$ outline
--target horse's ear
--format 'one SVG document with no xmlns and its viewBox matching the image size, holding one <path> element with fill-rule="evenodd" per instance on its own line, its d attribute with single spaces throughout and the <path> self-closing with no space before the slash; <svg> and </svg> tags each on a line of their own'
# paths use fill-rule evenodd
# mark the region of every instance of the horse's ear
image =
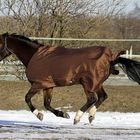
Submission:
<svg viewBox="0 0 140 140">
<path fill-rule="evenodd" d="M 0 43 L 4 43 L 6 41 L 4 40 L 6 36 L 7 37 L 9 35 L 7 31 L 6 33 L 5 33 L 1 35 L 0 36 Z"/>
</svg>

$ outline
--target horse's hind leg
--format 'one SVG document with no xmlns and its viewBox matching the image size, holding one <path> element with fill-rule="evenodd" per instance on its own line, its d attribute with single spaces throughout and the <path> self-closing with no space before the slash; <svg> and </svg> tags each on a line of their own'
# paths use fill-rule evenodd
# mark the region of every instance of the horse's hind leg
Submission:
<svg viewBox="0 0 140 140">
<path fill-rule="evenodd" d="M 45 89 L 43 90 L 44 100 L 44 104 L 45 108 L 55 114 L 56 116 L 66 118 L 70 118 L 68 114 L 66 113 L 55 109 L 50 106 L 52 97 L 52 92 L 53 88 L 48 88 L 50 89 Z"/>
<path fill-rule="evenodd" d="M 25 100 L 29 107 L 31 111 L 32 112 L 36 115 L 38 119 L 42 121 L 43 119 L 43 114 L 38 111 L 32 104 L 31 99 L 38 91 L 39 93 L 39 89 L 37 89 L 31 88 L 28 92 L 25 97 Z"/>
<path fill-rule="evenodd" d="M 95 105 L 97 109 L 100 105 L 101 105 L 104 100 L 107 99 L 108 95 L 107 97 L 107 94 L 102 86 L 96 91 L 97 97 L 98 95 L 98 100 Z"/>
<path fill-rule="evenodd" d="M 74 124 L 77 124 L 80 120 L 81 116 L 82 118 L 83 113 L 87 111 L 88 109 L 89 108 L 94 104 L 97 102 L 97 98 L 96 93 L 92 92 L 88 92 L 85 87 L 84 89 L 87 99 L 87 101 L 85 105 L 81 107 L 81 109 L 77 112 L 74 120 Z"/>
<path fill-rule="evenodd" d="M 107 95 L 102 86 L 97 90 L 96 89 L 96 93 L 98 97 L 98 101 L 92 106 L 90 107 L 88 113 L 89 111 L 89 122 L 91 123 L 94 118 L 95 118 L 95 114 L 97 109 L 102 103 L 106 98 L 107 100 Z"/>
</svg>

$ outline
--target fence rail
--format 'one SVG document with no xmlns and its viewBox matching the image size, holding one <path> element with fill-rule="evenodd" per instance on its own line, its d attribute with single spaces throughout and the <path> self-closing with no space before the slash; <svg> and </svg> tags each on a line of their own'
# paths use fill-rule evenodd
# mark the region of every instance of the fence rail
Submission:
<svg viewBox="0 0 140 140">
<path fill-rule="evenodd" d="M 101 42 L 140 42 L 140 39 L 88 39 L 82 38 L 84 39 L 80 38 L 54 38 L 40 37 L 29 37 L 30 39 L 37 40 L 54 40 L 58 41 L 56 40 L 67 41 L 86 41 Z"/>
</svg>

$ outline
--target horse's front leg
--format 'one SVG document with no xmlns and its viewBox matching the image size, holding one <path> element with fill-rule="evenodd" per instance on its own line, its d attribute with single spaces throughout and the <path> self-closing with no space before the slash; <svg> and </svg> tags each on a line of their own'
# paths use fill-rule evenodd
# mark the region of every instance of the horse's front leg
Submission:
<svg viewBox="0 0 140 140">
<path fill-rule="evenodd" d="M 28 92 L 25 97 L 25 100 L 31 111 L 32 112 L 36 115 L 38 119 L 42 121 L 43 119 L 43 114 L 36 109 L 32 104 L 31 99 L 37 92 L 40 92 L 38 91 L 40 90 L 36 89 L 31 88 Z"/>
<path fill-rule="evenodd" d="M 57 110 L 53 108 L 52 108 L 50 104 L 51 104 L 52 94 L 52 92 L 53 88 L 51 88 L 43 90 L 44 100 L 44 104 L 45 108 L 55 114 L 56 116 L 66 118 L 70 118 L 70 117 L 67 113 Z"/>
</svg>

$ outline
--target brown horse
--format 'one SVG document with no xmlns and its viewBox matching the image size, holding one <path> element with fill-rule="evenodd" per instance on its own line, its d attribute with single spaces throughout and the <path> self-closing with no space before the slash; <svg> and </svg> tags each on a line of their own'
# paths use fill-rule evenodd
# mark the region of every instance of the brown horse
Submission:
<svg viewBox="0 0 140 140">
<path fill-rule="evenodd" d="M 73 49 L 61 47 L 55 47 L 45 46 L 35 41 L 33 41 L 26 37 L 19 35 L 5 33 L 5 34 L 0 35 L 0 60 L 1 60 L 14 53 L 25 66 L 26 68 L 26 75 L 28 79 L 31 84 L 31 87 L 25 97 L 25 100 L 29 107 L 32 112 L 41 120 L 43 119 L 43 114 L 36 109 L 32 104 L 31 99 L 35 94 L 41 90 L 43 90 L 44 98 L 44 104 L 45 108 L 53 113 L 57 116 L 66 118 L 70 118 L 68 114 L 61 111 L 55 109 L 51 107 L 52 91 L 54 87 L 63 86 L 68 86 L 76 84 L 80 84 L 83 86 L 87 99 L 86 104 L 82 106 L 78 112 L 77 112 L 74 120 L 74 124 L 78 123 L 84 112 L 88 110 L 89 114 L 89 122 L 91 123 L 94 118 L 97 109 L 107 97 L 107 95 L 103 88 L 103 84 L 106 79 L 112 74 L 119 74 L 119 70 L 115 70 L 115 65 L 119 63 L 121 64 L 121 68 L 125 71 L 129 78 L 135 81 L 140 84 L 140 63 L 132 60 L 120 57 L 123 52 L 115 53 L 113 54 L 109 48 L 100 46 L 96 46 L 85 48 Z"/>
</svg>

